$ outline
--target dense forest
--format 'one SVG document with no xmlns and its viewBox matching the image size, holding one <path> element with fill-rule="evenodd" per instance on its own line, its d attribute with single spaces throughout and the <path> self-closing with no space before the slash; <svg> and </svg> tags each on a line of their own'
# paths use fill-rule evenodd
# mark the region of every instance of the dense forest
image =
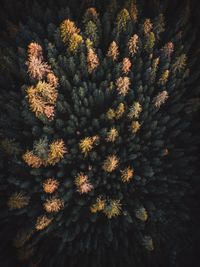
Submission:
<svg viewBox="0 0 200 267">
<path fill-rule="evenodd" d="M 1 4 L 0 19 L 0 196 L 0 218 L 0 266 L 5 267 L 134 267 L 191 267 L 196 266 L 200 244 L 199 217 L 199 159 L 200 129 L 199 121 L 200 99 L 199 14 L 200 6 L 198 1 L 137 0 L 60 0 L 54 1 L 2 0 Z"/>
</svg>

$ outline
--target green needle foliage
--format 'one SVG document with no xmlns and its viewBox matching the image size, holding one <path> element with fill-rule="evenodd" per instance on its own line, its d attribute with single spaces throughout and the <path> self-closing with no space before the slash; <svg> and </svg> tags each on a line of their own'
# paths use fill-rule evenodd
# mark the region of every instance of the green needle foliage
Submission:
<svg viewBox="0 0 200 267">
<path fill-rule="evenodd" d="M 1 43 L 0 116 L 1 184 L 3 197 L 1 219 L 1 237 L 7 241 L 0 251 L 5 251 L 10 246 L 21 266 L 86 267 L 112 267 L 177 266 L 177 255 L 186 245 L 192 218 L 191 203 L 194 181 L 197 176 L 196 157 L 198 139 L 193 125 L 199 106 L 197 95 L 199 88 L 197 81 L 199 77 L 199 71 L 195 71 L 196 58 L 191 53 L 196 34 L 188 19 L 188 6 L 184 7 L 177 15 L 176 21 L 170 23 L 165 16 L 164 4 L 155 9 L 153 14 L 145 15 L 145 1 L 128 0 L 123 3 L 119 1 L 111 1 L 101 8 L 100 1 L 81 1 L 81 15 L 74 14 L 74 10 L 80 9 L 77 1 L 68 5 L 62 1 L 50 2 L 48 9 L 38 2 L 24 5 L 28 11 L 29 17 L 19 24 L 8 23 L 8 33 Z M 11 266 L 7 258 L 3 266 Z"/>
</svg>

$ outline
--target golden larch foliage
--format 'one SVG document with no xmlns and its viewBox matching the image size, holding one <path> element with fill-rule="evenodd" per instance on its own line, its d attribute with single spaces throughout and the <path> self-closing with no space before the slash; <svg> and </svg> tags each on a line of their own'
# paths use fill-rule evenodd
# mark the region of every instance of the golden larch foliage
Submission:
<svg viewBox="0 0 200 267">
<path fill-rule="evenodd" d="M 77 53 L 76 52 L 81 44 L 83 43 L 83 37 L 79 34 L 75 33 L 70 37 L 69 42 L 68 50 L 73 53 Z"/>
<path fill-rule="evenodd" d="M 48 83 L 54 87 L 55 88 L 59 87 L 58 86 L 58 79 L 53 72 L 51 72 L 47 74 L 47 79 Z"/>
<path fill-rule="evenodd" d="M 40 95 L 37 91 L 37 89 L 33 86 L 27 88 L 27 96 L 30 107 L 31 110 L 35 113 L 36 117 L 38 117 L 42 114 L 44 114 L 45 104 L 45 103 Z"/>
<path fill-rule="evenodd" d="M 36 224 L 35 226 L 36 230 L 40 231 L 38 230 L 42 230 L 49 226 L 49 225 L 52 221 L 53 219 L 48 218 L 46 215 L 42 215 L 38 217 L 36 223 Z"/>
<path fill-rule="evenodd" d="M 38 58 L 34 56 L 31 56 L 26 63 L 28 67 L 28 74 L 29 74 L 31 78 L 39 80 L 39 81 L 43 79 L 51 70 L 50 66 L 45 62 L 43 62 L 41 58 Z"/>
<path fill-rule="evenodd" d="M 79 173 L 75 178 L 75 184 L 77 188 L 77 191 L 81 194 L 90 192 L 93 188 L 92 184 L 89 181 L 88 176 L 82 173 Z"/>
<path fill-rule="evenodd" d="M 116 85 L 117 89 L 116 87 L 117 90 L 119 95 L 121 95 L 125 96 L 128 92 L 130 88 L 130 78 L 128 77 L 119 77 L 116 81 Z"/>
<path fill-rule="evenodd" d="M 115 111 L 111 108 L 107 111 L 106 115 L 107 119 L 111 120 L 115 118 Z"/>
<path fill-rule="evenodd" d="M 35 113 L 36 117 L 40 117 L 39 116 L 46 113 L 49 116 L 48 114 L 52 114 L 50 113 L 54 114 L 54 109 L 49 113 L 49 109 L 51 105 L 53 107 L 55 106 L 58 94 L 58 93 L 55 87 L 51 85 L 51 84 L 44 81 L 39 81 L 35 87 L 33 86 L 27 88 L 27 97 L 30 107 L 31 110 Z M 48 110 L 47 108 L 48 106 Z"/>
<path fill-rule="evenodd" d="M 99 64 L 99 60 L 97 55 L 93 49 L 91 48 L 88 49 L 87 58 L 87 62 L 88 72 L 91 73 L 97 68 Z"/>
<path fill-rule="evenodd" d="M 38 168 L 42 166 L 54 165 L 60 161 L 64 156 L 64 154 L 68 152 L 63 140 L 61 139 L 62 140 L 57 140 L 52 142 L 49 147 L 48 158 L 47 160 L 43 160 L 39 157 L 33 154 L 33 151 L 27 151 L 22 157 L 25 162 L 31 167 L 34 168 Z"/>
<path fill-rule="evenodd" d="M 68 19 L 64 20 L 60 25 L 60 32 L 62 41 L 65 43 L 71 38 L 73 34 L 78 34 L 80 31 L 81 30 L 76 27 L 74 22 Z"/>
<path fill-rule="evenodd" d="M 90 211 L 93 213 L 100 212 L 98 211 L 103 211 L 105 207 L 106 203 L 106 202 L 102 197 L 98 197 L 96 200 L 96 202 L 90 207 Z"/>
<path fill-rule="evenodd" d="M 29 204 L 30 198 L 31 197 L 29 197 L 23 192 L 15 192 L 15 193 L 11 195 L 7 203 L 8 206 L 10 210 L 16 209 L 20 209 L 23 208 Z"/>
<path fill-rule="evenodd" d="M 43 53 L 41 45 L 39 45 L 39 44 L 35 42 L 31 42 L 28 46 L 28 58 L 30 59 L 32 57 L 41 58 L 39 59 L 43 60 Z"/>
<path fill-rule="evenodd" d="M 102 165 L 103 170 L 107 172 L 111 172 L 115 170 L 117 168 L 119 161 L 118 157 L 115 155 L 111 155 L 107 156 L 107 157 L 103 163 L 103 167 Z"/>
<path fill-rule="evenodd" d="M 156 108 L 160 108 L 160 106 L 164 104 L 169 97 L 168 92 L 165 90 L 161 92 L 156 95 L 153 100 L 153 103 Z"/>
<path fill-rule="evenodd" d="M 174 71 L 178 71 L 179 72 L 183 70 L 186 66 L 187 57 L 186 54 L 183 54 L 179 56 L 176 58 L 176 60 L 172 66 L 172 68 Z"/>
<path fill-rule="evenodd" d="M 130 39 L 128 42 L 127 47 L 128 45 L 129 52 L 131 56 L 135 56 L 133 55 L 136 54 L 138 49 L 138 46 L 139 38 L 137 34 L 134 34 Z"/>
<path fill-rule="evenodd" d="M 169 76 L 169 70 L 165 70 L 161 75 L 161 76 L 158 83 L 162 85 L 166 84 L 168 80 Z"/>
<path fill-rule="evenodd" d="M 56 89 L 58 85 L 58 80 L 52 71 L 49 65 L 45 62 L 43 62 L 42 48 L 39 44 L 35 43 L 30 43 L 28 47 L 28 59 L 27 63 L 28 67 L 28 72 L 31 78 L 37 79 L 39 81 L 36 86 L 32 86 L 28 87 L 26 91 L 29 104 L 31 109 L 35 114 L 37 118 L 41 115 L 45 115 L 50 120 L 54 117 L 55 113 L 55 106 L 57 98 L 58 93 Z M 47 77 L 47 82 L 41 80 Z"/>
<path fill-rule="evenodd" d="M 132 133 L 136 133 L 140 128 L 141 126 L 139 122 L 138 121 L 134 121 L 131 123 L 130 130 Z"/>
<path fill-rule="evenodd" d="M 50 165 L 54 165 L 60 161 L 68 151 L 63 140 L 61 139 L 62 140 L 57 140 L 52 142 L 50 145 L 48 157 L 48 162 Z"/>
<path fill-rule="evenodd" d="M 88 181 L 88 176 L 81 172 L 81 173 L 78 174 L 75 178 L 75 184 L 78 188 L 79 187 L 84 183 Z"/>
<path fill-rule="evenodd" d="M 123 9 L 118 13 L 116 21 L 117 25 L 117 29 L 119 33 L 120 32 L 126 30 L 126 27 L 128 23 L 131 19 L 130 15 L 127 9 L 123 8 L 125 9 Z"/>
<path fill-rule="evenodd" d="M 148 18 L 146 19 L 145 20 L 145 21 L 143 25 L 143 28 L 144 32 L 146 35 L 151 32 L 152 28 L 153 28 L 153 24 L 152 24 L 150 19 Z"/>
<path fill-rule="evenodd" d="M 58 212 L 60 210 L 64 207 L 64 203 L 61 199 L 54 197 L 50 197 L 52 198 L 47 199 L 44 204 L 45 205 L 43 205 L 46 212 L 50 213 L 54 212 Z"/>
<path fill-rule="evenodd" d="M 119 48 L 116 42 L 114 40 L 110 45 L 108 49 L 107 56 L 112 58 L 114 61 L 118 59 L 119 53 Z"/>
<path fill-rule="evenodd" d="M 43 61 L 42 46 L 37 43 L 33 42 L 28 45 L 28 60 L 26 63 L 26 64 L 28 67 L 28 72 L 31 78 L 39 80 L 39 81 L 43 79 L 47 74 L 51 72 L 51 68 L 47 63 Z"/>
<path fill-rule="evenodd" d="M 50 120 L 54 118 L 55 114 L 55 110 L 54 106 L 47 105 L 46 107 L 45 105 L 44 111 L 44 115 Z"/>
<path fill-rule="evenodd" d="M 109 142 L 114 142 L 117 138 L 119 135 L 119 134 L 116 128 L 114 127 L 113 126 L 107 134 L 106 141 Z"/>
<path fill-rule="evenodd" d="M 122 62 L 122 70 L 124 74 L 128 74 L 130 71 L 132 65 L 130 59 L 128 58 L 124 58 Z"/>
<path fill-rule="evenodd" d="M 38 94 L 39 93 L 43 98 L 43 101 L 45 101 L 45 104 L 50 104 L 54 105 L 56 102 L 58 94 L 58 92 L 54 86 L 52 86 L 52 84 L 42 81 L 43 82 L 38 82 L 36 86 L 36 90 Z"/>
<path fill-rule="evenodd" d="M 124 103 L 120 103 L 116 109 L 115 112 L 115 117 L 116 119 L 120 119 L 123 115 L 125 111 L 125 107 Z"/>
<path fill-rule="evenodd" d="M 98 136 L 95 136 L 91 137 L 85 137 L 85 138 L 80 140 L 79 145 L 79 147 L 82 153 L 86 155 L 85 156 L 93 149 L 94 144 L 98 142 L 99 138 Z"/>
<path fill-rule="evenodd" d="M 139 118 L 140 113 L 142 112 L 142 108 L 139 102 L 134 102 L 132 106 L 131 106 L 129 110 L 128 117 L 130 119 L 134 119 L 135 117 L 135 119 Z"/>
<path fill-rule="evenodd" d="M 56 179 L 52 178 L 50 178 L 46 179 L 43 183 L 43 188 L 44 192 L 49 194 L 54 193 L 57 189 L 59 185 L 59 183 Z"/>
<path fill-rule="evenodd" d="M 33 168 L 40 168 L 43 164 L 43 160 L 37 156 L 32 153 L 34 152 L 30 151 L 26 151 L 28 152 L 25 152 L 25 154 L 23 154 L 22 158 L 27 165 Z"/>
<path fill-rule="evenodd" d="M 103 211 L 106 216 L 110 219 L 113 217 L 119 216 L 121 214 L 122 204 L 121 205 L 120 200 L 110 200 L 108 205 L 106 205 Z"/>
<path fill-rule="evenodd" d="M 129 181 L 133 178 L 134 172 L 133 170 L 130 166 L 120 171 L 121 173 L 121 179 L 124 183 L 131 182 Z"/>
<path fill-rule="evenodd" d="M 87 38 L 85 42 L 85 44 L 87 48 L 88 49 L 93 48 L 93 43 L 90 38 Z"/>
</svg>

